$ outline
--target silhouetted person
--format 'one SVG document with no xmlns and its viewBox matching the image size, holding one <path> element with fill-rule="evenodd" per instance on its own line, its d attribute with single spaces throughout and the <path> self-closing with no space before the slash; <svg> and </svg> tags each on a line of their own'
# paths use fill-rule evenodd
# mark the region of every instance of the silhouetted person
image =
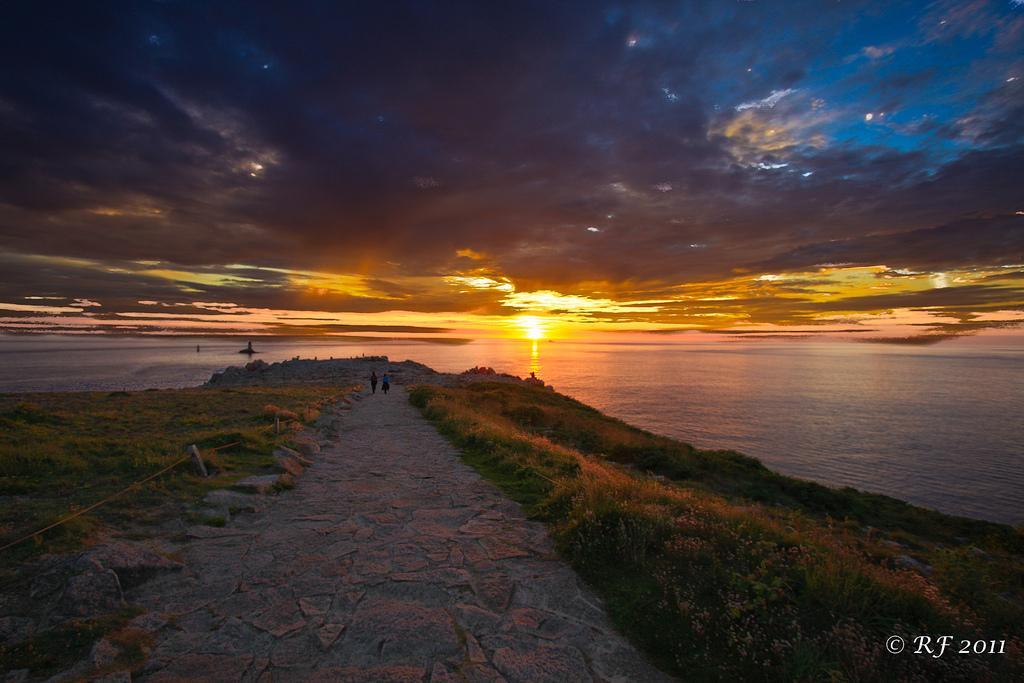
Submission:
<svg viewBox="0 0 1024 683">
<path fill-rule="evenodd" d="M 382 378 L 381 388 L 384 394 L 388 394 L 390 386 L 390 378 L 388 373 L 385 373 Z"/>
<path fill-rule="evenodd" d="M 376 371 L 372 371 L 370 379 L 371 389 L 371 393 L 375 394 L 378 382 L 378 378 L 375 372 Z"/>
</svg>

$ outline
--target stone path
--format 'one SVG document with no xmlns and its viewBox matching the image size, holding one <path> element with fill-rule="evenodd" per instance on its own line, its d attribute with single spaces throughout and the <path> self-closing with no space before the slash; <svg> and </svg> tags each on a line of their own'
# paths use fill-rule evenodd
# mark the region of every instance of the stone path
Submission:
<svg viewBox="0 0 1024 683">
<path fill-rule="evenodd" d="M 227 528 L 204 527 L 184 550 L 185 571 L 146 583 L 127 597 L 151 610 L 148 627 L 157 630 L 156 643 L 144 673 L 144 679 L 394 681 L 513 681 L 666 680 L 611 628 L 597 600 L 555 555 L 542 524 L 526 520 L 519 508 L 460 461 L 456 452 L 409 403 L 403 387 L 394 387 L 390 396 L 368 396 L 337 421 L 338 438 L 325 446 L 319 460 L 264 512 L 239 517 Z"/>
</svg>

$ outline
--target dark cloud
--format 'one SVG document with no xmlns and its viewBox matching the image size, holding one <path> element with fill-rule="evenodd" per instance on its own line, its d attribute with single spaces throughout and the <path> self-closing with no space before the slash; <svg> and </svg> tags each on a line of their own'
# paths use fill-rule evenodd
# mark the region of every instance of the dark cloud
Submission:
<svg viewBox="0 0 1024 683">
<path fill-rule="evenodd" d="M 252 5 L 248 3 L 19 3 L 7 8 L 0 34 L 0 248 L 12 253 L 70 257 L 112 265 L 111 270 L 70 262 L 7 260 L 0 299 L 46 294 L 95 298 L 128 313 L 142 308 L 136 301 L 231 301 L 245 306 L 333 311 L 506 311 L 489 291 L 456 297 L 404 281 L 407 276 L 439 277 L 456 271 L 455 250 L 469 248 L 486 255 L 485 266 L 512 279 L 519 290 L 552 288 L 590 294 L 597 286 L 635 296 L 681 283 L 727 278 L 739 267 L 757 273 L 843 263 L 926 269 L 1024 263 L 1019 181 L 1024 171 L 1022 79 L 1007 81 L 1015 62 L 1004 37 L 1020 33 L 1020 12 L 983 2 L 971 14 L 954 5 L 932 8 L 953 23 L 940 31 L 911 3 L 821 5 L 811 1 L 794 3 L 442 3 Z M 372 296 L 317 292 L 265 267 L 365 274 Z M 139 259 L 211 275 L 234 263 L 265 268 L 231 273 L 257 280 L 187 283 L 139 275 Z M 752 320 L 789 304 L 752 299 Z M 900 37 L 880 47 L 875 39 L 881 27 L 893 27 Z M 867 126 L 863 112 L 885 110 L 890 117 Z M 990 82 L 968 76 L 986 72 L 1001 74 Z M 809 293 L 792 283 L 787 294 Z"/>
<path fill-rule="evenodd" d="M 863 265 L 887 265 L 893 268 L 920 270 L 937 270 L 969 266 L 1015 264 L 1024 263 L 1024 216 L 1012 215 L 989 218 L 966 219 L 934 228 L 866 236 L 803 246 L 752 266 L 752 270 L 803 270 L 826 264 Z"/>
</svg>

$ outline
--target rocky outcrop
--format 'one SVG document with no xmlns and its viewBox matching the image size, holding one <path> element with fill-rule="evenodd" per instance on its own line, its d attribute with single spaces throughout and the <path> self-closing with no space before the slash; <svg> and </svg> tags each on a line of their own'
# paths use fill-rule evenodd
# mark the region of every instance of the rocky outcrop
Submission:
<svg viewBox="0 0 1024 683">
<path fill-rule="evenodd" d="M 259 497 L 240 492 L 223 489 L 208 492 L 203 499 L 203 506 L 215 510 L 226 519 L 235 512 L 259 512 L 266 508 L 266 502 Z"/>
<path fill-rule="evenodd" d="M 303 464 L 296 458 L 286 454 L 275 453 L 275 462 L 283 471 L 295 477 L 299 476 L 303 472 L 304 468 Z"/>
<path fill-rule="evenodd" d="M 109 569 L 103 568 L 98 565 L 93 565 L 78 573 L 72 574 L 67 580 L 56 607 L 56 615 L 63 617 L 95 617 L 114 612 L 125 605 L 121 585 L 116 573 Z"/>
<path fill-rule="evenodd" d="M 250 476 L 235 482 L 232 486 L 237 490 L 255 494 L 266 495 L 273 492 L 277 487 L 279 483 L 281 475 L 274 474 L 268 475 L 256 475 Z"/>
<path fill-rule="evenodd" d="M 181 570 L 181 563 L 171 560 L 140 544 L 111 540 L 72 556 L 45 556 L 38 564 L 29 589 L 29 596 L 36 604 L 35 613 L 45 612 L 49 625 L 73 617 L 95 617 L 115 611 L 124 606 L 123 591 L 163 572 Z"/>
<path fill-rule="evenodd" d="M 72 621 L 94 619 L 118 612 L 127 605 L 125 592 L 151 579 L 181 571 L 182 564 L 159 553 L 145 544 L 116 540 L 108 540 L 76 554 L 64 556 L 48 555 L 21 569 L 26 580 L 24 590 L 5 594 L 3 605 L 4 616 L 0 620 L 0 640 L 6 645 L 16 644 L 41 632 Z"/>
<path fill-rule="evenodd" d="M 391 374 L 396 384 L 436 383 L 446 381 L 445 376 L 422 364 L 411 361 L 391 362 L 384 356 L 343 359 L 313 360 L 297 359 L 269 364 L 261 360 L 250 363 L 244 367 L 233 366 L 213 375 L 206 384 L 210 386 L 239 386 L 260 384 L 307 383 L 326 383 L 342 385 L 366 385 L 371 372 L 377 372 L 379 377 L 386 370 Z"/>
<path fill-rule="evenodd" d="M 371 372 L 376 372 L 379 377 L 386 371 L 392 376 L 392 383 L 396 385 L 434 384 L 444 386 L 456 386 L 479 381 L 522 382 L 538 386 L 546 386 L 542 380 L 533 376 L 525 379 L 498 371 L 489 367 L 476 367 L 459 374 L 438 372 L 425 365 L 412 361 L 391 362 L 384 356 L 342 359 L 314 360 L 295 359 L 278 363 L 268 364 L 261 360 L 250 363 L 244 367 L 230 367 L 213 375 L 207 382 L 208 386 L 235 386 L 294 383 L 328 383 L 342 385 L 366 385 Z"/>
<path fill-rule="evenodd" d="M 145 581 L 162 572 L 179 570 L 183 567 L 181 563 L 167 558 L 143 545 L 111 540 L 91 548 L 83 554 L 83 558 L 115 573 L 123 589 L 129 589 Z"/>
</svg>

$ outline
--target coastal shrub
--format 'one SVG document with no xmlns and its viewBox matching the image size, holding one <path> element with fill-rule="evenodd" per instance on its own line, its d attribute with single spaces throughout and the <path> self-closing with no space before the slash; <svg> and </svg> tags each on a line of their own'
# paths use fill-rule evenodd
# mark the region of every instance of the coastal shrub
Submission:
<svg viewBox="0 0 1024 683">
<path fill-rule="evenodd" d="M 20 401 L 12 406 L 0 412 L 0 425 L 11 426 L 15 423 L 32 424 L 55 424 L 60 422 L 59 418 L 47 411 L 37 403 L 29 401 Z"/>
<path fill-rule="evenodd" d="M 288 410 L 279 406 L 272 404 L 266 404 L 263 408 L 263 413 L 267 416 L 272 418 L 277 417 L 283 421 L 294 420 L 298 419 L 298 414 L 292 410 Z"/>
<path fill-rule="evenodd" d="M 533 427 L 538 427 L 544 424 L 545 420 L 545 413 L 539 406 L 517 406 L 514 408 L 503 411 L 503 414 L 518 424 Z"/>
<path fill-rule="evenodd" d="M 1011 680 L 1024 673 L 1024 654 L 1015 635 L 1024 613 L 1017 531 L 998 525 L 954 518 L 848 488 L 838 490 L 772 473 L 756 460 L 731 451 L 703 451 L 637 430 L 552 392 L 505 383 L 456 388 L 420 387 L 412 390 L 412 401 L 461 449 L 465 460 L 548 524 L 560 552 L 602 597 L 615 623 L 662 667 L 689 680 Z M 887 653 L 884 643 L 890 635 L 945 634 L 966 638 L 1007 639 L 1006 655 L 938 658 Z M 933 574 L 907 568 L 901 558 L 911 546 Z M 591 440 L 579 436 L 589 423 L 595 427 Z M 950 543 L 950 528 L 963 536 Z"/>
</svg>

